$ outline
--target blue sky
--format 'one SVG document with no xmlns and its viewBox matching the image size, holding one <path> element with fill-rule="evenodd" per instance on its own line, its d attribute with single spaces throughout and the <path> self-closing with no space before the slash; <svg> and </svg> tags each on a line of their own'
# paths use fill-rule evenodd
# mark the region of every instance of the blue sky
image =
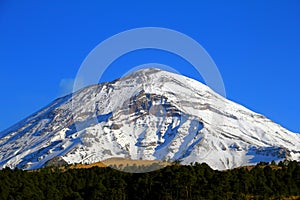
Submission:
<svg viewBox="0 0 300 200">
<path fill-rule="evenodd" d="M 102 41 L 115 34 L 133 28 L 154 26 L 177 30 L 193 38 L 203 46 L 216 63 L 223 78 L 228 98 L 268 117 L 274 121 L 295 132 L 300 132 L 299 121 L 300 107 L 299 103 L 300 97 L 300 5 L 299 1 L 198 1 L 87 1 L 27 1 L 1 0 L 0 5 L 0 85 L 1 89 L 0 108 L 0 130 L 4 129 L 26 117 L 67 92 L 82 62 L 91 50 Z M 131 67 L 152 62 L 165 64 L 174 68 L 181 73 L 196 79 L 201 80 L 195 73 L 193 67 L 183 60 L 169 53 L 156 50 L 145 50 L 131 53 L 121 57 L 113 63 L 104 75 L 103 81 L 112 80 L 122 75 Z"/>
</svg>

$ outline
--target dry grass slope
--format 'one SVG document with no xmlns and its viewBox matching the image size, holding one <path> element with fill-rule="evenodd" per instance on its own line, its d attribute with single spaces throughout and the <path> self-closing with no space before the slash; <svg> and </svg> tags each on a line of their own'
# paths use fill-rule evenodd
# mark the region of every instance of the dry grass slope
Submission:
<svg viewBox="0 0 300 200">
<path fill-rule="evenodd" d="M 156 163 L 157 164 L 159 164 L 163 166 L 169 166 L 173 163 L 157 160 L 135 160 L 124 158 L 110 158 L 103 161 L 90 164 L 75 164 L 69 167 L 73 169 L 84 168 L 101 167 L 118 166 L 116 167 L 123 166 L 149 166 Z"/>
</svg>

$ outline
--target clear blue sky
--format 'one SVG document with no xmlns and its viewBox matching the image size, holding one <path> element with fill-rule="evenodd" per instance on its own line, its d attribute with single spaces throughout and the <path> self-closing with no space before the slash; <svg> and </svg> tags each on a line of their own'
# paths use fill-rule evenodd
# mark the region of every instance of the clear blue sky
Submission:
<svg viewBox="0 0 300 200">
<path fill-rule="evenodd" d="M 1 69 L 0 78 L 1 95 L 0 102 L 0 131 L 24 118 L 46 105 L 67 91 L 68 85 L 74 77 L 83 60 L 92 49 L 103 40 L 115 34 L 125 30 L 140 27 L 150 26 L 170 28 L 186 34 L 198 41 L 207 51 L 216 63 L 222 75 L 225 85 L 228 98 L 268 117 L 274 121 L 295 132 L 300 132 L 300 88 L 300 2 L 296 0 L 292 1 L 251 1 L 129 1 L 73 1 L 69 0 L 33 1 L 0 0 L 0 65 Z M 102 80 L 112 80 L 125 73 L 128 68 L 145 63 L 154 62 L 165 64 L 173 67 L 183 74 L 198 79 L 194 74 L 193 68 L 184 61 L 163 51 L 147 51 L 131 53 L 118 59 L 105 74 Z"/>
</svg>

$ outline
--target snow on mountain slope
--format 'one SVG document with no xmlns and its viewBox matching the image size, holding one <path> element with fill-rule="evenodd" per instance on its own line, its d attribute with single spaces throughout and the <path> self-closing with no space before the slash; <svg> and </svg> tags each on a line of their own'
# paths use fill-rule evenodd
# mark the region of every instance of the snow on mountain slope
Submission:
<svg viewBox="0 0 300 200">
<path fill-rule="evenodd" d="M 201 83 L 186 77 L 157 69 L 144 69 L 109 83 L 104 83 L 87 87 L 80 90 L 73 94 L 57 99 L 53 103 L 12 127 L 0 133 L 0 168 L 6 167 L 28 169 L 35 169 L 43 166 L 48 161 L 57 156 L 69 163 L 91 163 L 114 157 L 122 157 L 134 159 L 155 160 L 179 160 L 186 165 L 192 162 L 205 162 L 215 169 L 225 169 L 254 164 L 261 161 L 267 161 L 287 159 L 300 160 L 300 136 L 287 130 L 263 116 L 253 112 L 240 105 L 228 100 L 217 94 Z"/>
</svg>

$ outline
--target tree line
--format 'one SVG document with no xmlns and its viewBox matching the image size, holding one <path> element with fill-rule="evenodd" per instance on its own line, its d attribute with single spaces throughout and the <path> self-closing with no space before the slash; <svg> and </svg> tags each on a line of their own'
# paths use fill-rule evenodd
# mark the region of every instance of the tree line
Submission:
<svg viewBox="0 0 300 200">
<path fill-rule="evenodd" d="M 35 171 L 23 171 L 19 169 L 12 170 L 8 168 L 0 170 L 0 199 L 64 199 L 68 200 L 91 199 L 116 199 L 118 200 L 133 199 L 197 199 L 281 199 L 284 197 L 300 197 L 300 163 L 295 161 L 285 162 L 277 164 L 260 163 L 250 169 L 245 167 L 224 171 L 213 170 L 206 164 L 201 164 L 197 163 L 186 166 L 175 164 L 164 168 L 160 170 L 146 173 L 128 173 L 119 171 L 108 167 L 106 168 L 95 167 L 87 169 L 72 169 L 67 167 L 63 170 L 57 167 L 48 167 Z"/>
</svg>

